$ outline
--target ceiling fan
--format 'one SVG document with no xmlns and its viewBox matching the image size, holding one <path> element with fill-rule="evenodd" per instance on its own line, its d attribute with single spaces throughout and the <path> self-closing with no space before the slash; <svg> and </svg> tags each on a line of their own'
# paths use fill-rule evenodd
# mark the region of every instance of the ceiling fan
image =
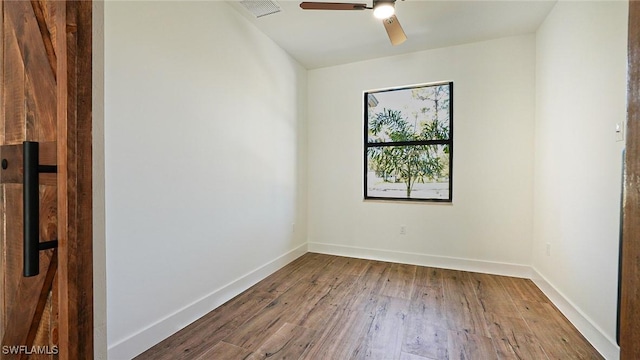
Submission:
<svg viewBox="0 0 640 360">
<path fill-rule="evenodd" d="M 373 0 L 373 6 L 369 7 L 363 3 L 346 3 L 324 2 L 301 2 L 300 7 L 305 10 L 358 10 L 373 9 L 375 17 L 381 19 L 391 42 L 394 46 L 403 43 L 407 38 L 395 14 L 395 0 Z"/>
</svg>

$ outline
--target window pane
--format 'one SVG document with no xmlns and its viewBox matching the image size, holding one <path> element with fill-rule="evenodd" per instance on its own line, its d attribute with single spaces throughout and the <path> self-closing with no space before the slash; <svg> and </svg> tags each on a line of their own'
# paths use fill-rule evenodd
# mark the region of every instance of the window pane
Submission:
<svg viewBox="0 0 640 360">
<path fill-rule="evenodd" d="M 368 143 L 432 140 L 448 140 L 450 136 L 450 84 L 442 84 L 412 88 L 367 93 L 367 113 Z"/>
<path fill-rule="evenodd" d="M 367 182 L 366 197 L 404 198 L 419 199 L 436 199 L 449 200 L 449 194 L 450 178 L 449 173 L 450 165 L 449 145 L 416 145 L 412 146 L 384 146 L 367 148 L 367 173 L 366 178 Z"/>
</svg>

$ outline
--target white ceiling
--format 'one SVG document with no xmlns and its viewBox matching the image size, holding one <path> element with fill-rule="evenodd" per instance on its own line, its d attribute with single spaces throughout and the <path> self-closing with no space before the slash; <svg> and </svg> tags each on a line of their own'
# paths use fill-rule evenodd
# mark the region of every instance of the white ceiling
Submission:
<svg viewBox="0 0 640 360">
<path fill-rule="evenodd" d="M 257 18 L 249 12 L 237 0 L 227 1 L 241 14 L 254 24 L 275 42 L 308 69 L 312 69 L 381 57 L 389 56 L 510 36 L 532 33 L 537 29 L 557 1 L 535 1 L 517 0 L 487 1 L 483 0 L 467 1 L 397 0 L 396 5 L 396 14 L 408 38 L 406 42 L 398 46 L 391 46 L 381 21 L 374 18 L 370 10 L 358 11 L 320 11 L 302 10 L 299 6 L 300 1 L 282 0 L 274 1 L 282 8 L 281 12 Z M 366 3 L 371 7 L 371 0 L 359 1 L 327 0 L 333 2 L 347 2 Z"/>
</svg>

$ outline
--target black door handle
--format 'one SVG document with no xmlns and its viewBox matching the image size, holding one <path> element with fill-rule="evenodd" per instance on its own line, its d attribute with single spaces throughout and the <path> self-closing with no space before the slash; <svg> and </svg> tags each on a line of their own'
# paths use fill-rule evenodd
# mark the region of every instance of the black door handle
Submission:
<svg viewBox="0 0 640 360">
<path fill-rule="evenodd" d="M 40 226 L 39 210 L 40 205 L 39 192 L 39 173 L 57 173 L 57 165 L 39 165 L 39 142 L 24 141 L 23 144 L 23 222 L 24 226 L 23 237 L 23 277 L 29 277 L 39 275 L 39 251 L 57 247 L 59 241 L 53 240 L 44 242 L 40 242 L 39 226 Z"/>
</svg>

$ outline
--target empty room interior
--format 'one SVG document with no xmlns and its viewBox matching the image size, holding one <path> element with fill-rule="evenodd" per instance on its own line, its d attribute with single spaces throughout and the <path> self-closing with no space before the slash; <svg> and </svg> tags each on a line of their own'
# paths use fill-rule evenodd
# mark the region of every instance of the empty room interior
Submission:
<svg viewBox="0 0 640 360">
<path fill-rule="evenodd" d="M 370 11 L 322 11 L 301 9 L 299 1 L 279 0 L 273 12 L 258 17 L 238 1 L 95 1 L 93 13 L 94 299 L 96 359 L 223 358 L 215 354 L 237 354 L 237 358 L 351 359 L 478 359 L 476 350 L 493 354 L 484 358 L 517 358 L 524 349 L 543 358 L 593 358 L 618 359 L 617 330 L 621 189 L 627 95 L 628 1 L 395 1 L 395 11 L 408 39 L 393 46 L 382 23 Z M 442 201 L 409 201 L 392 197 L 367 197 L 367 105 L 365 93 L 430 84 L 452 84 L 448 95 L 451 147 L 446 147 L 449 196 Z M 520 327 L 520 348 L 494 329 L 507 323 Z M 422 323 L 414 309 L 445 309 Z M 556 314 L 562 325 L 545 327 L 543 308 Z M 570 351 L 582 340 L 587 350 Z M 540 309 L 525 305 L 540 300 Z"/>
</svg>

